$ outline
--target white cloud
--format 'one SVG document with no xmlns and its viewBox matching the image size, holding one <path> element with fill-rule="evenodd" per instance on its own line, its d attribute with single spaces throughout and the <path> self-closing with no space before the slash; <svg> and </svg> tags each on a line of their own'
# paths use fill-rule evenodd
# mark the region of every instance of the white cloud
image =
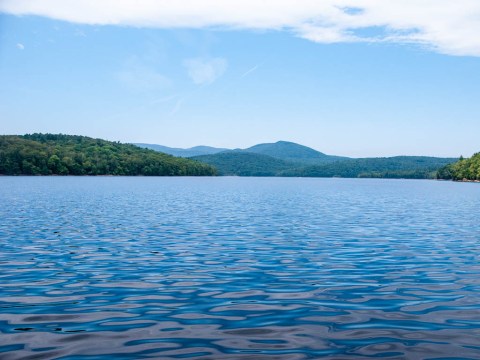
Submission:
<svg viewBox="0 0 480 360">
<path fill-rule="evenodd" d="M 78 23 L 90 24 L 169 28 L 179 27 L 196 28 L 207 27 L 237 29 L 263 29 L 291 31 L 298 36 L 320 43 L 351 42 L 380 42 L 415 43 L 445 54 L 480 56 L 480 0 L 261 0 L 244 0 L 235 2 L 223 0 L 25 0 L 1 0 L 0 11 L 17 15 L 32 14 Z M 375 29 L 375 35 L 367 35 L 370 29 Z"/>
<path fill-rule="evenodd" d="M 22 50 L 26 49 L 25 48 L 25 46 L 21 43 L 17 43 L 16 45 L 17 49 Z"/>
<path fill-rule="evenodd" d="M 186 67 L 188 74 L 194 83 L 200 85 L 205 84 L 209 84 L 213 82 L 222 75 L 226 71 L 227 67 L 227 63 L 226 59 L 222 58 L 213 58 L 209 59 L 199 58 L 192 58 L 184 61 L 183 64 Z"/>
</svg>

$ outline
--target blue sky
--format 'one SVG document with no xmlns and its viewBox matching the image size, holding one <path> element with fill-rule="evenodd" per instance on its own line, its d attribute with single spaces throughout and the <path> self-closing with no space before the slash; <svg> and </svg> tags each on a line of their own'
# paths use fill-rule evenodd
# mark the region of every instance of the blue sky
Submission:
<svg viewBox="0 0 480 360">
<path fill-rule="evenodd" d="M 145 142 L 177 147 L 204 145 L 233 148 L 280 140 L 294 141 L 330 154 L 358 157 L 402 155 L 469 156 L 480 150 L 480 46 L 467 30 L 476 35 L 476 23 L 452 36 L 448 23 L 442 31 L 434 22 L 446 23 L 440 15 L 425 18 L 420 36 L 416 25 L 400 25 L 410 29 L 406 40 L 404 28 L 387 34 L 385 28 L 373 26 L 375 16 L 355 20 L 369 25 L 351 30 L 354 26 L 337 20 L 336 33 L 319 26 L 312 30 L 308 21 L 283 19 L 281 11 L 278 17 L 288 25 L 277 24 L 278 19 L 241 17 L 233 20 L 219 10 L 220 21 L 215 13 L 189 18 L 181 7 L 169 13 L 133 21 L 121 12 L 98 11 L 108 17 L 90 19 L 92 12 L 52 13 L 31 6 L 35 1 L 16 0 L 26 7 L 18 9 L 5 0 L 0 17 L 0 133 L 19 134 L 35 132 L 78 134 L 126 142 Z M 393 27 L 398 21 L 384 14 Z M 343 11 L 356 15 L 356 8 Z"/>
</svg>

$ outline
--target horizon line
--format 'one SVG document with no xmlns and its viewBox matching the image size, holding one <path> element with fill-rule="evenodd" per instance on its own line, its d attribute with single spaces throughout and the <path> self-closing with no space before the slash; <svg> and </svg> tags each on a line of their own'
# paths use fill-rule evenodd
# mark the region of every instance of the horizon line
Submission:
<svg viewBox="0 0 480 360">
<path fill-rule="evenodd" d="M 357 156 L 338 154 L 333 154 L 321 151 L 316 148 L 293 141 L 285 140 L 279 140 L 271 142 L 259 142 L 249 146 L 243 147 L 229 147 L 206 145 L 196 145 L 188 147 L 171 146 L 158 143 L 135 141 L 125 141 L 109 139 L 105 137 L 94 136 L 78 134 L 72 134 L 60 132 L 56 133 L 33 131 L 35 132 L 29 132 L 22 134 L 1 134 L 0 136 L 20 136 L 36 134 L 44 134 L 59 135 L 90 137 L 90 138 L 135 145 L 138 144 L 163 146 L 172 149 L 185 150 L 189 150 L 196 147 L 207 147 L 219 149 L 225 149 L 225 151 L 240 150 L 245 150 L 256 145 L 269 144 L 275 144 L 281 142 L 291 143 L 305 147 L 329 156 L 334 156 L 345 157 L 353 159 L 376 158 L 406 157 L 428 157 L 439 158 L 458 159 L 462 157 L 468 158 L 479 152 L 475 152 L 470 155 L 464 155 L 462 154 L 454 156 L 422 155 L 415 154 L 411 155 L 406 154 L 388 155 L 362 156 Z"/>
</svg>

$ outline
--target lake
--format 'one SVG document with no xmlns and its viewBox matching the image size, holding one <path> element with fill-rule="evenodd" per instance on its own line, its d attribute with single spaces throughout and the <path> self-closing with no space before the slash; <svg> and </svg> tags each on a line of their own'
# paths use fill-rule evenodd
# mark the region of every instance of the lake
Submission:
<svg viewBox="0 0 480 360">
<path fill-rule="evenodd" d="M 278 178 L 39 177 L 0 177 L 0 359 L 242 359 L 356 359 L 360 358 L 413 359 L 480 359 L 480 184 L 411 180 Z"/>
</svg>

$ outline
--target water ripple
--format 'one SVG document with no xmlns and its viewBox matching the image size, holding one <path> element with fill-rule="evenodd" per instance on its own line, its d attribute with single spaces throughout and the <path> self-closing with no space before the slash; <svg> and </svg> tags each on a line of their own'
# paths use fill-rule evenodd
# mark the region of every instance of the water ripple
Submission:
<svg viewBox="0 0 480 360">
<path fill-rule="evenodd" d="M 480 201 L 480 188 L 474 184 L 425 181 L 318 179 L 174 178 L 0 178 L 0 359 L 60 359 L 64 360 L 103 359 L 350 359 L 379 357 L 393 359 L 480 359 L 480 225 L 477 214 Z"/>
</svg>

